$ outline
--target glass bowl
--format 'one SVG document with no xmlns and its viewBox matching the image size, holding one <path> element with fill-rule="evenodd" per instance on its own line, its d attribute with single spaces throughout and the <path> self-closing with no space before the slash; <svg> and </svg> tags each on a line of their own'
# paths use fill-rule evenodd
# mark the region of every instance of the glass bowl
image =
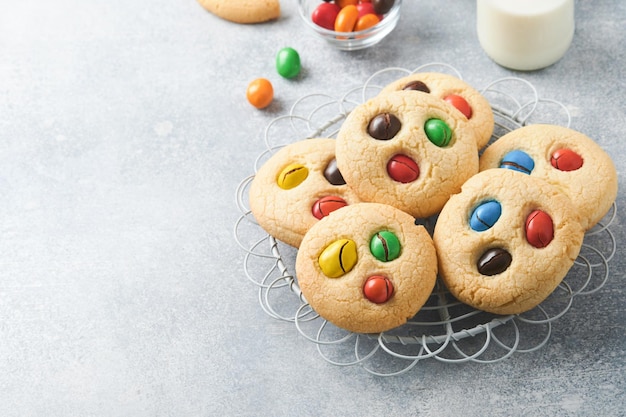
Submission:
<svg viewBox="0 0 626 417">
<path fill-rule="evenodd" d="M 304 21 L 306 25 L 313 33 L 317 37 L 326 41 L 334 47 L 338 49 L 347 51 L 363 49 L 376 44 L 386 37 L 396 26 L 399 19 L 402 0 L 395 0 L 393 7 L 383 17 L 379 23 L 372 27 L 361 31 L 349 32 L 339 32 L 321 27 L 312 21 L 311 16 L 313 12 L 322 2 L 322 0 L 298 0 L 300 16 Z"/>
</svg>

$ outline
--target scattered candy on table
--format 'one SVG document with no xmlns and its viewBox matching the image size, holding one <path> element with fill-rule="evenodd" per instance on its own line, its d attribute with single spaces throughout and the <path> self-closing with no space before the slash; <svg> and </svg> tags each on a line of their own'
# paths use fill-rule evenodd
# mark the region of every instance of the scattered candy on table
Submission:
<svg viewBox="0 0 626 417">
<path fill-rule="evenodd" d="M 276 68 L 278 73 L 282 76 L 286 78 L 292 78 L 296 77 L 299 73 L 301 68 L 301 64 L 300 57 L 297 51 L 290 47 L 285 47 L 280 50 L 277 55 L 276 60 Z"/>
<path fill-rule="evenodd" d="M 337 32 L 350 32 L 366 30 L 376 25 L 383 19 L 384 15 L 390 11 L 396 0 L 336 0 L 321 2 L 317 8 L 312 12 L 311 17 L 312 21 L 319 26 L 329 30 L 333 30 Z"/>
<path fill-rule="evenodd" d="M 247 98 L 250 103 L 256 108 L 261 109 L 269 106 L 273 99 L 273 87 L 270 81 L 264 78 L 259 78 L 254 80 L 248 85 L 246 93 Z"/>
</svg>

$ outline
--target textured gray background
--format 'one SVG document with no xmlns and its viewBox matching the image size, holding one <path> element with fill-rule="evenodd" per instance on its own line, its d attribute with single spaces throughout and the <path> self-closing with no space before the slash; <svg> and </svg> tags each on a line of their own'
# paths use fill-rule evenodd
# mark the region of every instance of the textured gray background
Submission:
<svg viewBox="0 0 626 417">
<path fill-rule="evenodd" d="M 573 116 L 572 127 L 590 135 L 613 156 L 624 185 L 626 116 L 624 111 L 626 2 L 620 1 L 577 1 L 576 33 L 572 47 L 560 62 L 542 71 L 518 74 L 497 66 L 482 52 L 475 35 L 475 3 L 455 0 L 406 0 L 398 29 L 377 47 L 352 54 L 333 50 L 307 33 L 292 1 L 283 1 L 281 19 L 269 24 L 246 26 L 232 24 L 208 14 L 194 0 L 20 0 L 2 0 L 0 19 L 0 416 L 303 416 L 422 415 L 426 416 L 547 415 L 624 415 L 626 407 L 625 253 L 620 244 L 608 283 L 594 295 L 576 298 L 570 312 L 555 323 L 550 341 L 539 352 L 515 355 L 502 363 L 449 365 L 428 359 L 401 377 L 380 379 L 356 367 L 336 367 L 325 362 L 291 324 L 269 318 L 259 307 L 255 288 L 243 275 L 243 252 L 232 236 L 237 215 L 235 188 L 251 171 L 255 158 L 263 150 L 262 131 L 271 119 L 286 112 L 297 98 L 315 91 L 336 95 L 361 84 L 371 73 L 388 66 L 412 68 L 435 60 L 453 65 L 477 88 L 503 76 L 520 75 L 533 83 L 543 96 L 566 102 Z M 244 100 L 247 82 L 262 76 L 272 79 L 277 95 L 272 107 L 259 112 Z M 301 52 L 304 70 L 297 80 L 282 80 L 274 70 L 275 52 L 288 44 Z M 620 190 L 614 231 L 619 242 L 625 242 L 624 192 Z"/>
</svg>

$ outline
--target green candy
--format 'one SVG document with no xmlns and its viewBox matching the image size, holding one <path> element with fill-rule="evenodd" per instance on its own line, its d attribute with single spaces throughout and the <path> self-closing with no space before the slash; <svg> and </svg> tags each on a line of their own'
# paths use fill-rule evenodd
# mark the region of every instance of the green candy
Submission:
<svg viewBox="0 0 626 417">
<path fill-rule="evenodd" d="M 395 234 L 389 231 L 380 231 L 371 238 L 370 245 L 370 251 L 375 258 L 383 262 L 388 262 L 400 257 L 401 245 L 399 240 Z"/>
<path fill-rule="evenodd" d="M 450 142 L 452 137 L 452 131 L 448 125 L 442 120 L 438 119 L 430 119 L 426 121 L 424 126 L 424 130 L 427 137 L 432 143 L 439 147 L 443 147 L 447 146 Z"/>
<path fill-rule="evenodd" d="M 300 57 L 297 51 L 290 47 L 285 47 L 280 50 L 277 55 L 276 60 L 276 68 L 278 73 L 282 76 L 286 78 L 292 78 L 296 77 L 299 73 L 301 68 Z"/>
</svg>

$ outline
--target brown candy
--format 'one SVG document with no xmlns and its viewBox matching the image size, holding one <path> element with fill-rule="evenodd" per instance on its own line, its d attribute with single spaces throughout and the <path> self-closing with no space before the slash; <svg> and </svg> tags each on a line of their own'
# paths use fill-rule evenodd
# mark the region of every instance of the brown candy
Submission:
<svg viewBox="0 0 626 417">
<path fill-rule="evenodd" d="M 336 158 L 333 158 L 326 167 L 324 171 L 324 176 L 330 184 L 339 186 L 340 185 L 345 185 L 346 183 L 342 175 L 337 166 Z"/>
<path fill-rule="evenodd" d="M 369 135 L 378 140 L 390 140 L 398 133 L 401 127 L 401 122 L 395 115 L 388 113 L 381 113 L 374 117 L 370 122 L 368 126 L 368 131 Z"/>
<path fill-rule="evenodd" d="M 478 270 L 482 275 L 491 276 L 499 274 L 505 271 L 510 265 L 512 261 L 512 257 L 510 253 L 501 248 L 493 248 L 486 251 L 480 258 L 477 263 Z"/>
<path fill-rule="evenodd" d="M 372 0 L 371 2 L 373 6 L 376 13 L 377 14 L 381 15 L 385 14 L 390 11 L 393 6 L 395 2 L 395 0 Z"/>
<path fill-rule="evenodd" d="M 424 82 L 417 80 L 410 82 L 403 87 L 403 90 L 416 91 L 420 91 L 426 93 L 430 93 L 430 89 L 428 87 Z"/>
</svg>

